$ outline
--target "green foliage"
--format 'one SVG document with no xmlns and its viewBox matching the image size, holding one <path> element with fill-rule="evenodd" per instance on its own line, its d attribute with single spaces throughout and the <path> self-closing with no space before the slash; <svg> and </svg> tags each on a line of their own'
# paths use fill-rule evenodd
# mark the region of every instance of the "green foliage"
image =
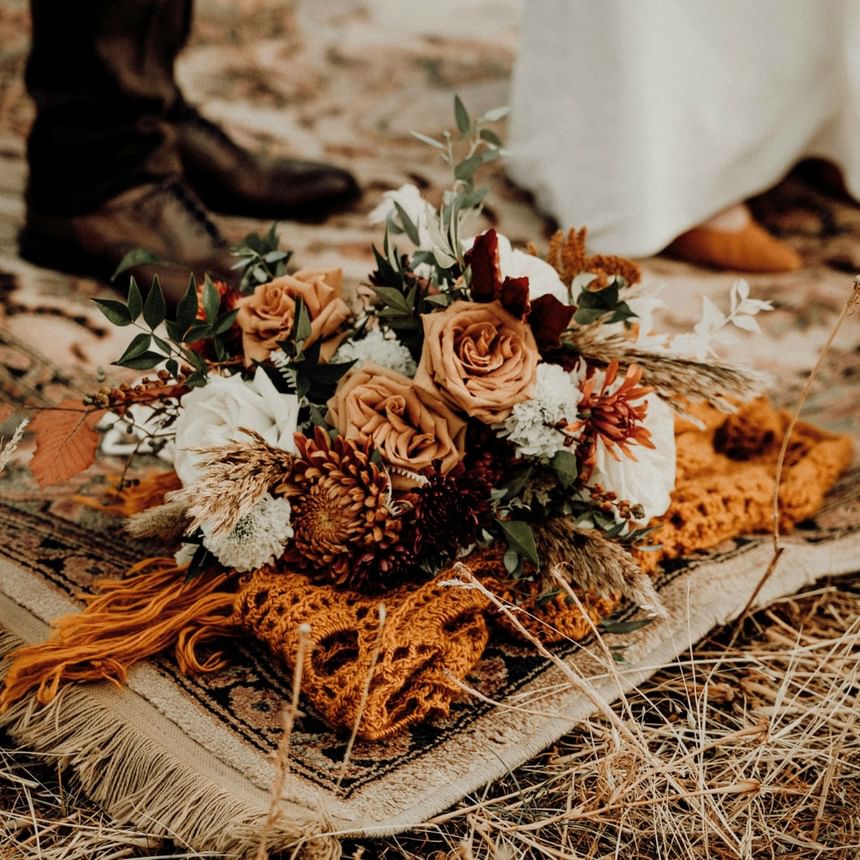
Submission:
<svg viewBox="0 0 860 860">
<path fill-rule="evenodd" d="M 574 484 L 579 475 L 579 471 L 576 456 L 569 451 L 564 450 L 556 452 L 549 464 L 555 473 L 561 486 L 566 489 Z"/>
<path fill-rule="evenodd" d="M 625 301 L 620 300 L 620 289 L 627 285 L 623 278 L 616 277 L 609 285 L 597 290 L 583 289 L 579 296 L 577 309 L 573 319 L 578 325 L 587 325 L 599 320 L 609 324 L 625 321 L 636 316 Z"/>
<path fill-rule="evenodd" d="M 143 248 L 137 248 L 130 251 L 124 256 L 111 276 L 110 281 L 115 281 L 119 275 L 132 269 L 147 265 L 155 265 L 164 264 L 165 260 L 159 256 Z"/>
<path fill-rule="evenodd" d="M 287 363 L 278 365 L 277 370 L 285 382 L 300 397 L 319 407 L 325 404 L 333 395 L 339 381 L 356 362 L 320 363 L 321 342 L 318 341 L 306 348 L 305 344 L 312 332 L 310 316 L 304 303 L 300 298 L 297 303 L 292 330 L 287 338 L 277 343 L 287 357 Z M 324 424 L 322 411 L 319 411 L 319 420 L 313 422 L 320 425 Z"/>
<path fill-rule="evenodd" d="M 132 326 L 141 329 L 114 365 L 139 370 L 151 370 L 163 364 L 170 375 L 176 379 L 182 367 L 187 374 L 187 383 L 193 387 L 206 384 L 207 363 L 200 344 L 220 362 L 231 358 L 223 339 L 234 323 L 237 310 L 220 314 L 221 296 L 207 275 L 203 290 L 204 320 L 197 319 L 199 309 L 196 283 L 192 275 L 185 293 L 177 305 L 175 316 L 169 317 L 165 296 L 156 276 L 144 300 L 135 278 L 131 277 L 126 301 L 94 299 L 95 303 L 110 322 L 119 326 Z M 163 324 L 165 336 L 156 333 Z"/>
<path fill-rule="evenodd" d="M 240 244 L 231 250 L 238 259 L 233 269 L 240 272 L 239 290 L 244 293 L 252 292 L 255 288 L 285 274 L 291 253 L 280 248 L 276 224 L 273 224 L 264 236 L 254 233 L 248 234 Z"/>
<path fill-rule="evenodd" d="M 378 316 L 385 326 L 393 331 L 417 361 L 424 345 L 421 315 L 446 307 L 458 299 L 468 298 L 468 291 L 460 280 L 466 269 L 465 256 L 462 246 L 462 228 L 465 221 L 479 212 L 488 188 L 475 188 L 475 176 L 480 167 L 499 157 L 503 151 L 500 137 L 486 126 L 507 114 L 507 109 L 498 109 L 473 119 L 458 95 L 454 101 L 456 131 L 444 131 L 442 140 L 413 132 L 416 138 L 438 150 L 453 174 L 452 186 L 445 194 L 437 218 L 429 218 L 426 225 L 432 247 L 416 249 L 411 256 L 401 254 L 393 242 L 392 236 L 405 235 L 416 247 L 421 241 L 418 226 L 396 200 L 386 227 L 382 250 L 373 247 L 376 268 L 371 277 L 378 301 Z M 420 265 L 430 272 L 420 279 L 415 273 Z"/>
<path fill-rule="evenodd" d="M 528 560 L 537 566 L 541 565 L 532 528 L 529 523 L 519 520 L 500 520 L 496 521 L 508 543 L 509 551 L 513 551 L 519 558 Z"/>
<path fill-rule="evenodd" d="M 475 118 L 471 116 L 459 96 L 454 97 L 454 114 L 456 130 L 444 130 L 441 140 L 422 134 L 412 132 L 416 138 L 438 150 L 444 162 L 452 170 L 452 186 L 445 192 L 437 220 L 432 218 L 427 225 L 432 244 L 431 249 L 423 249 L 420 259 L 413 258 L 412 267 L 424 262 L 435 269 L 431 280 L 444 290 L 449 289 L 466 269 L 461 239 L 463 224 L 479 212 L 488 188 L 475 186 L 476 175 L 481 168 L 504 154 L 501 137 L 488 126 L 504 117 L 508 113 L 508 108 L 497 108 Z M 406 233 L 414 244 L 418 245 L 418 231 L 400 207 L 395 204 L 397 219 L 390 219 L 397 231 Z"/>
</svg>

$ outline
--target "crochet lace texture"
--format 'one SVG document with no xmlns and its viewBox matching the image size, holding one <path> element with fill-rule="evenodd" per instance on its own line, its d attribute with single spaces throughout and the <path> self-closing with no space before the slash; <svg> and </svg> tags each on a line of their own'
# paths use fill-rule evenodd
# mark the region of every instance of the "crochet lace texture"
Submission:
<svg viewBox="0 0 860 860">
<path fill-rule="evenodd" d="M 477 590 L 452 587 L 443 583 L 459 576 L 453 565 L 428 583 L 375 597 L 313 583 L 304 576 L 272 570 L 258 571 L 244 580 L 236 606 L 236 618 L 295 669 L 299 625 L 309 623 L 314 646 L 303 667 L 302 689 L 307 698 L 331 725 L 352 729 L 361 713 L 359 735 L 370 740 L 385 738 L 410 725 L 448 712 L 452 702 L 464 693 L 456 681 L 464 679 L 479 660 L 489 638 L 489 625 L 496 624 L 501 635 L 518 633 L 505 615 Z M 678 477 L 672 505 L 652 537 L 663 549 L 639 554 L 642 569 L 655 573 L 660 561 L 716 545 L 727 538 L 771 529 L 773 485 L 779 450 L 790 416 L 759 400 L 730 417 L 709 408 L 695 408 L 704 429 L 684 420 L 677 423 Z M 621 598 L 577 592 L 584 612 L 563 594 L 546 601 L 538 585 L 512 584 L 504 569 L 499 550 L 489 550 L 465 559 L 466 568 L 503 601 L 515 602 L 525 610 L 515 616 L 526 629 L 546 643 L 585 637 L 593 624 L 616 610 Z M 780 526 L 785 531 L 820 508 L 824 495 L 851 461 L 851 441 L 802 423 L 795 428 L 784 465 L 780 493 Z M 380 628 L 379 602 L 385 605 L 385 620 Z"/>
<path fill-rule="evenodd" d="M 303 667 L 302 690 L 306 698 L 335 726 L 352 727 L 361 713 L 360 736 L 373 740 L 385 738 L 405 727 L 438 714 L 445 714 L 460 690 L 454 679 L 463 679 L 479 659 L 490 637 L 484 611 L 488 600 L 476 590 L 443 586 L 444 575 L 414 589 L 402 589 L 384 595 L 384 621 L 380 623 L 379 599 L 325 585 L 316 585 L 303 576 L 258 570 L 245 582 L 235 609 L 244 624 L 295 670 L 299 624 L 309 623 L 314 646 Z M 361 705 L 366 687 L 368 695 L 362 712 Z"/>
</svg>

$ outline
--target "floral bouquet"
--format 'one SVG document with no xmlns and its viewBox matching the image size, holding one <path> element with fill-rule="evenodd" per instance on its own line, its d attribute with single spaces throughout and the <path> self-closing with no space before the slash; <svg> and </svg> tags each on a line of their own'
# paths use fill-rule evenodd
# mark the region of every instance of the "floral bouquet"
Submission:
<svg viewBox="0 0 860 860">
<path fill-rule="evenodd" d="M 733 285 L 728 315 L 705 299 L 703 318 L 691 333 L 670 337 L 652 330 L 656 291 L 643 287 L 637 265 L 621 257 L 587 254 L 585 229 L 554 236 L 544 258 L 533 245 L 521 251 L 493 229 L 469 236 L 487 190 L 474 184 L 478 168 L 502 155 L 501 141 L 490 127 L 505 111 L 474 118 L 455 100 L 457 130 L 437 139 L 421 136 L 453 169 L 453 183 L 436 209 L 411 185 L 386 194 L 370 218 L 386 225 L 375 268 L 364 285 L 345 285 L 340 271 L 289 270 L 290 255 L 278 249 L 276 235 L 250 236 L 237 253 L 237 284 L 192 280 L 177 307 L 169 310 L 156 280 L 145 298 L 132 278 L 126 301 L 96 301 L 112 324 L 138 330 L 116 365 L 153 373 L 137 383 L 108 388 L 35 417 L 38 447 L 31 466 L 42 483 L 66 480 L 89 465 L 97 454 L 156 455 L 171 466 L 140 480 L 119 480 L 110 509 L 127 514 L 130 534 L 162 541 L 176 556 L 144 561 L 123 581 L 106 583 L 82 614 L 61 620 L 51 641 L 20 650 L 5 680 L 4 704 L 34 690 L 47 702 L 63 680 L 123 679 L 128 665 L 175 644 L 181 669 L 208 671 L 229 662 L 229 651 L 203 654 L 216 638 L 250 630 L 295 667 L 298 631 L 310 623 L 313 651 L 302 657 L 303 691 L 333 725 L 360 723 L 361 735 L 378 738 L 447 709 L 462 679 L 479 658 L 504 605 L 526 607 L 536 635 L 551 642 L 550 629 L 579 637 L 628 597 L 653 616 L 662 612 L 647 556 L 660 554 L 652 532 L 669 508 L 676 485 L 676 431 L 681 421 L 698 432 L 729 432 L 721 419 L 761 391 L 763 379 L 752 371 L 716 360 L 711 346 L 733 328 L 757 331 L 756 314 L 771 305 L 751 298 L 743 280 Z M 366 702 L 355 691 L 368 673 L 375 679 Z"/>
</svg>

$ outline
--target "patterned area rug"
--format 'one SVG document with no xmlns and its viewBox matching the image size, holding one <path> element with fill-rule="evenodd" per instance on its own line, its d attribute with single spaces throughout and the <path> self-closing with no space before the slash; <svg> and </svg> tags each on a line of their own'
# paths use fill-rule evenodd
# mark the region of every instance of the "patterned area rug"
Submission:
<svg viewBox="0 0 860 860">
<path fill-rule="evenodd" d="M 199 3 L 195 37 L 178 70 L 187 94 L 245 142 L 271 150 L 339 160 L 356 172 L 366 193 L 355 209 L 317 225 L 285 224 L 281 234 L 303 265 L 343 265 L 348 278 L 361 279 L 370 268 L 370 245 L 379 235 L 364 219 L 384 190 L 410 180 L 437 196 L 447 179 L 432 153 L 409 137 L 410 128 L 432 133 L 450 125 L 454 91 L 477 111 L 505 103 L 515 44 L 514 15 L 500 16 L 465 39 L 441 35 L 440 21 L 407 22 L 392 3 L 339 0 L 317 6 L 253 1 Z M 666 567 L 658 585 L 673 614 L 669 621 L 558 649 L 550 662 L 525 645 L 497 638 L 449 716 L 382 743 L 357 743 L 343 767 L 348 737 L 330 731 L 306 708 L 292 736 L 288 785 L 272 845 L 300 845 L 308 856 L 337 856 L 337 841 L 321 834 L 381 834 L 410 828 L 527 760 L 594 709 L 594 697 L 609 702 L 741 609 L 771 558 L 765 538 L 744 538 Z M 135 668 L 127 691 L 101 687 L 70 689 L 43 713 L 17 709 L 4 719 L 21 745 L 70 758 L 86 790 L 115 816 L 172 836 L 195 849 L 243 853 L 255 848 L 266 812 L 283 707 L 291 681 L 260 646 L 242 643 L 232 668 L 204 679 L 185 679 L 166 658 Z M 26 3 L 10 0 L 0 10 L 0 398 L 14 403 L 47 404 L 89 387 L 97 369 L 124 348 L 122 332 L 109 330 L 87 300 L 106 289 L 100 284 L 34 268 L 16 257 L 15 235 L 23 216 L 23 139 L 32 113 L 19 80 L 27 45 Z M 0 624 L 7 632 L 0 648 L 44 637 L 47 621 L 73 609 L 96 577 L 122 574 L 132 562 L 160 548 L 133 544 L 120 533 L 117 523 L 73 502 L 74 493 L 95 489 L 105 474 L 90 473 L 75 487 L 39 492 L 19 468 L 0 484 Z M 860 209 L 796 174 L 753 203 L 759 218 L 802 251 L 808 266 L 787 276 L 750 278 L 754 296 L 773 300 L 777 310 L 762 319 L 765 335 L 731 345 L 734 357 L 775 373 L 777 400 L 792 405 L 850 290 L 851 275 L 860 268 Z M 832 492 L 823 510 L 797 530 L 759 602 L 795 591 L 820 576 L 856 570 L 860 538 L 859 470 L 856 466 Z M 858 332 L 855 318 L 844 327 L 818 380 L 804 417 L 834 431 L 858 434 Z M 698 318 L 703 294 L 722 304 L 733 277 L 658 258 L 644 262 L 647 279 L 662 282 L 666 324 L 683 330 Z M 498 171 L 485 218 L 517 242 L 545 237 L 549 227 Z M 233 239 L 266 225 L 226 218 L 219 223 Z"/>
</svg>

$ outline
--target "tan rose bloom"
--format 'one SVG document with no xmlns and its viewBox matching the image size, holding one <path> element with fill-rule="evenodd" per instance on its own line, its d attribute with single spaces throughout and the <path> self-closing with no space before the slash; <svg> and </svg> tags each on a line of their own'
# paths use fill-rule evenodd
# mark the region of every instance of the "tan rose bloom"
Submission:
<svg viewBox="0 0 860 860">
<path fill-rule="evenodd" d="M 530 328 L 505 310 L 499 302 L 481 303 L 457 301 L 444 311 L 423 315 L 425 341 L 415 383 L 431 389 L 438 388 L 449 404 L 488 424 L 500 422 L 508 416 L 514 404 L 532 398 L 534 391 L 539 353 Z"/>
<path fill-rule="evenodd" d="M 259 287 L 252 293 L 240 299 L 237 303 L 239 310 L 236 321 L 241 329 L 245 362 L 248 366 L 254 361 L 264 361 L 277 346 L 277 341 L 285 339 L 293 328 L 297 298 L 303 300 L 311 320 L 311 334 L 304 346 L 309 346 L 322 339 L 321 357 L 326 361 L 335 352 L 340 339 L 332 337 L 350 316 L 349 308 L 341 296 L 343 287 L 343 275 L 340 269 L 326 271 L 322 270 L 303 269 L 292 275 L 285 275 Z"/>
<path fill-rule="evenodd" d="M 328 422 L 350 441 L 371 442 L 386 463 L 416 472 L 439 460 L 444 474 L 461 460 L 464 448 L 466 424 L 449 409 L 438 394 L 418 387 L 408 377 L 368 361 L 342 380 L 334 396 L 329 402 Z M 395 476 L 394 483 L 399 488 L 415 485 L 415 481 L 403 476 Z"/>
</svg>

